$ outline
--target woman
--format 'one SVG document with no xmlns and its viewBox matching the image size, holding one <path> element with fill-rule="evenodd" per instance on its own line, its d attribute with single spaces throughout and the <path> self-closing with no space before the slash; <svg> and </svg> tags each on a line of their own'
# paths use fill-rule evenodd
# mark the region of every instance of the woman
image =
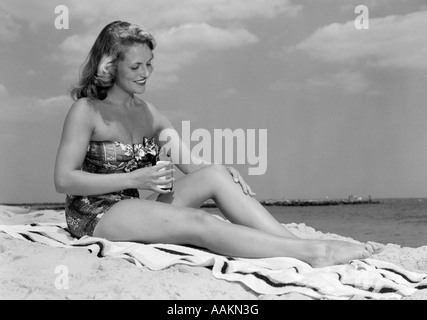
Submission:
<svg viewBox="0 0 427 320">
<path fill-rule="evenodd" d="M 151 165 L 163 144 L 158 142 L 160 134 L 166 130 L 173 133 L 168 147 L 179 149 L 181 153 L 189 153 L 167 117 L 153 106 L 135 96 L 144 93 L 148 79 L 153 71 L 153 53 L 156 43 L 151 34 L 136 25 L 117 21 L 106 26 L 98 37 L 85 64 L 79 84 L 71 93 L 75 101 L 65 121 L 55 169 L 55 184 L 58 192 L 66 195 L 66 217 L 70 232 L 78 237 L 87 235 L 115 241 L 130 241 L 148 243 L 164 243 L 196 245 L 224 255 L 253 258 L 274 257 L 294 257 L 317 267 L 327 266 L 369 257 L 381 248 L 375 244 L 359 245 L 338 241 L 303 240 L 296 237 L 271 216 L 260 203 L 253 198 L 254 194 L 237 170 L 214 164 L 181 164 L 172 154 L 172 160 L 186 176 L 174 182 L 174 191 L 158 188 L 175 180 L 170 177 L 173 171 L 168 164 Z M 207 199 L 214 199 L 223 215 L 231 222 L 222 221 L 199 209 Z M 158 196 L 155 201 L 139 199 L 138 189 L 154 191 Z"/>
</svg>

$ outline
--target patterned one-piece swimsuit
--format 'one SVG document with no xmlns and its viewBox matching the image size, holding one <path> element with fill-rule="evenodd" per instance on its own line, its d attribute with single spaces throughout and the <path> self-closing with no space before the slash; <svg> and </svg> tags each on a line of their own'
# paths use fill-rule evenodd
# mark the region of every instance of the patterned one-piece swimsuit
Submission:
<svg viewBox="0 0 427 320">
<path fill-rule="evenodd" d="M 124 144 L 119 142 L 107 141 L 97 142 L 91 141 L 87 149 L 87 153 L 82 168 L 83 171 L 96 174 L 105 174 L 126 173 L 149 166 L 155 165 L 156 160 L 159 153 L 159 148 L 154 139 L 145 137 L 142 143 L 138 144 Z M 67 195 L 65 209 L 66 220 L 70 233 L 79 238 L 87 235 L 91 237 L 97 224 L 102 217 L 113 205 L 122 200 L 129 199 L 139 199 L 139 192 L 135 189 L 128 189 L 128 190 L 93 196 L 83 196 Z"/>
</svg>

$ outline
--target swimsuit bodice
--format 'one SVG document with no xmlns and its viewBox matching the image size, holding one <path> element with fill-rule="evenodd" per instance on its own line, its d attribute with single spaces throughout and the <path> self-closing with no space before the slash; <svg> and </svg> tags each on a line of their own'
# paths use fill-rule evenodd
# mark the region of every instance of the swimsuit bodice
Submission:
<svg viewBox="0 0 427 320">
<path fill-rule="evenodd" d="M 91 141 L 88 146 L 86 156 L 82 168 L 83 171 L 100 174 L 123 173 L 129 172 L 152 165 L 155 165 L 157 157 L 159 153 L 159 146 L 155 143 L 155 139 L 144 137 L 142 143 L 132 144 L 128 144 L 112 141 Z"/>
</svg>

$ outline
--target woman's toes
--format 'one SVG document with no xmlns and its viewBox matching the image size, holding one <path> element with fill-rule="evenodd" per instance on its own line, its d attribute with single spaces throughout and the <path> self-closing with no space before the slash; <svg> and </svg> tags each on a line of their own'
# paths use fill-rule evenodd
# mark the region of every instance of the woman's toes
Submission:
<svg viewBox="0 0 427 320">
<path fill-rule="evenodd" d="M 373 253 L 371 254 L 377 254 L 383 251 L 385 247 L 385 245 L 378 243 L 372 242 L 368 242 L 367 245 L 371 246 L 373 250 Z"/>
<path fill-rule="evenodd" d="M 373 247 L 370 243 L 369 243 L 365 245 L 365 248 L 369 253 L 370 254 L 372 255 L 374 252 L 375 251 Z"/>
<path fill-rule="evenodd" d="M 371 257 L 372 253 L 371 254 L 371 249 L 366 248 L 366 250 L 364 250 L 361 254 L 361 258 L 359 259 L 366 259 L 370 257 Z"/>
</svg>

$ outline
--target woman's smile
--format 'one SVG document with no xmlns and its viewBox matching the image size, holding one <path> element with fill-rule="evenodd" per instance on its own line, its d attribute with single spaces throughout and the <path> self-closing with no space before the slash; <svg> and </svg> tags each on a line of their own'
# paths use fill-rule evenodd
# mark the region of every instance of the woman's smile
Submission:
<svg viewBox="0 0 427 320">
<path fill-rule="evenodd" d="M 135 81 L 139 86 L 145 86 L 147 81 L 147 78 L 143 78 L 143 79 Z"/>
</svg>

